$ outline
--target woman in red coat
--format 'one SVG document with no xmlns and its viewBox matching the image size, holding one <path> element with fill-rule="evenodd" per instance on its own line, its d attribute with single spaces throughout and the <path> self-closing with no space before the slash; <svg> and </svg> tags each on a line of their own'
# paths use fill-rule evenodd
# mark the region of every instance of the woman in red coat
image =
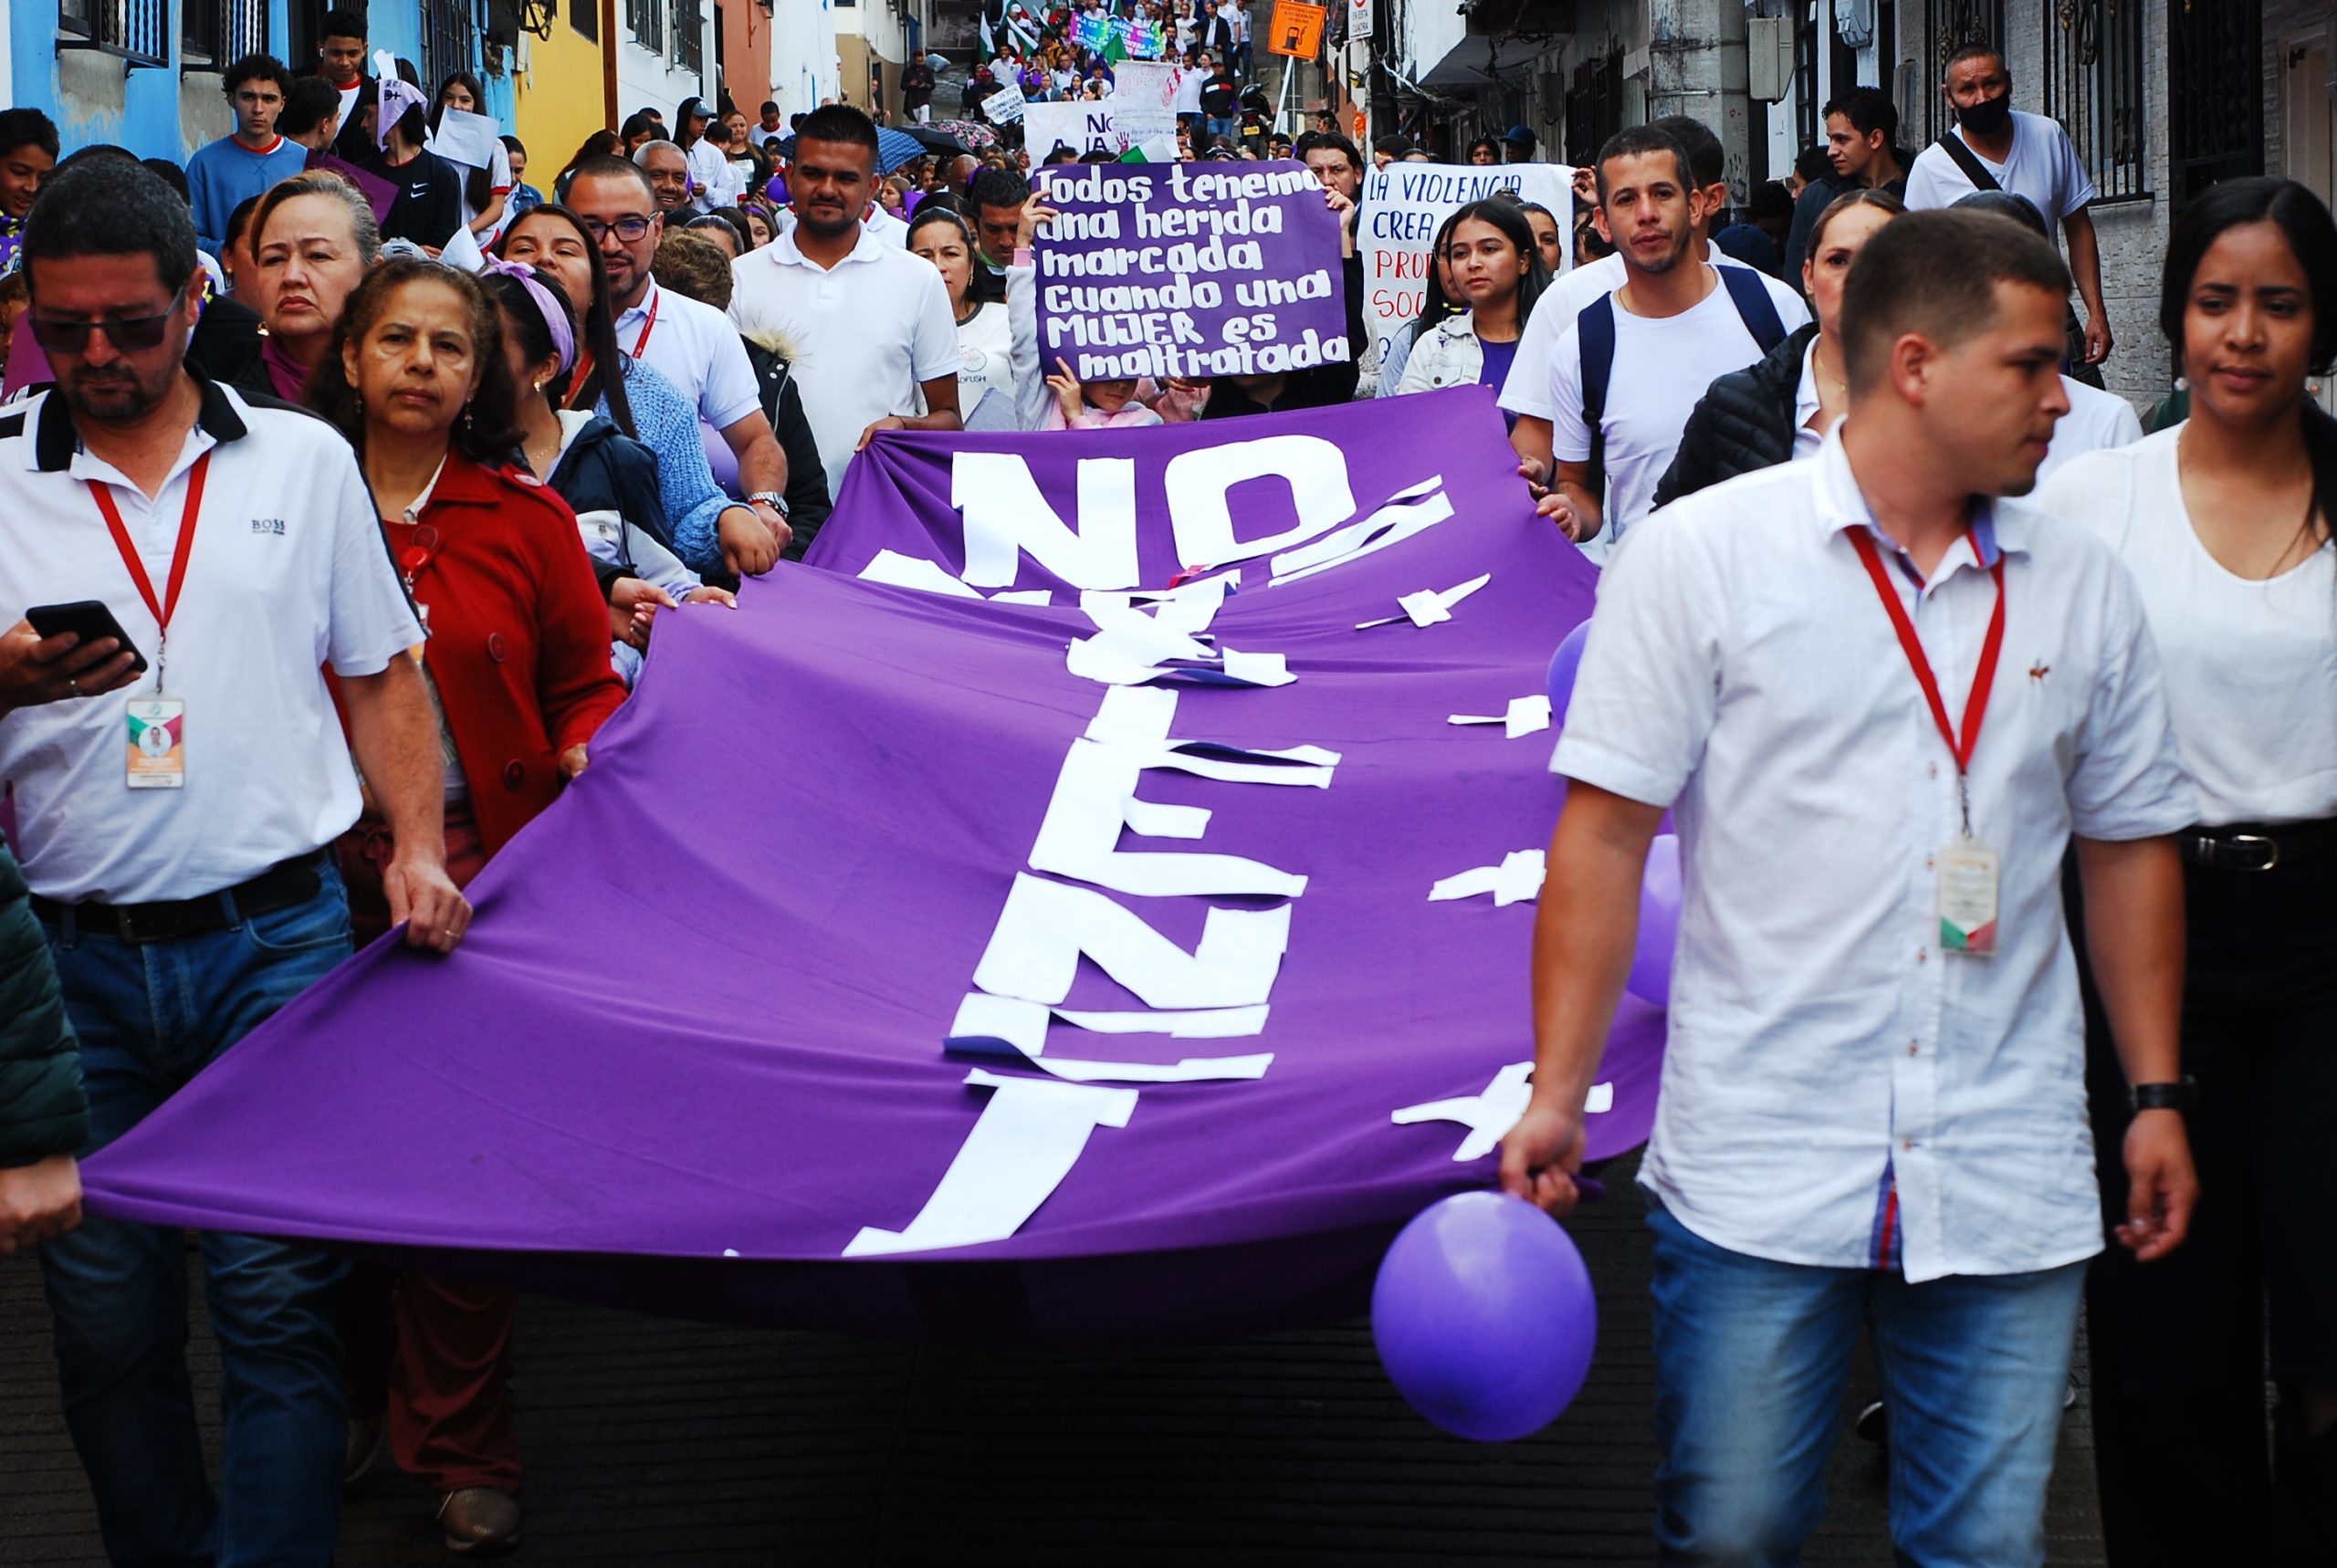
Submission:
<svg viewBox="0 0 2337 1568">
<path fill-rule="evenodd" d="M 396 559 L 430 637 L 416 655 L 440 706 L 449 873 L 464 883 L 586 766 L 590 740 L 625 696 L 610 664 L 608 614 L 572 514 L 556 495 L 507 466 L 517 444 L 514 396 L 497 306 L 474 277 L 432 262 L 396 259 L 373 269 L 349 299 L 332 345 L 312 373 L 306 398 L 355 444 Z M 505 1368 L 516 1298 L 402 1270 L 352 1278 L 350 1334 L 352 1468 L 367 1461 L 385 1408 L 392 1451 L 402 1468 L 435 1487 L 446 1545 L 458 1552 L 490 1552 L 518 1543 L 519 1465 Z M 342 842 L 354 919 L 362 936 L 387 926 L 381 868 L 388 860 L 388 828 L 369 813 Z"/>
</svg>

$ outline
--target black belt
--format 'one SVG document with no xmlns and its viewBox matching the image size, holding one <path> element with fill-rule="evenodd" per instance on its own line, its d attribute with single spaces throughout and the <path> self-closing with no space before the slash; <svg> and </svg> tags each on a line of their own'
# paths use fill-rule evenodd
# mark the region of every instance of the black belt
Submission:
<svg viewBox="0 0 2337 1568">
<path fill-rule="evenodd" d="M 2326 853 L 2337 846 L 2337 818 L 2276 825 L 2239 824 L 2185 830 L 2175 836 L 2184 859 L 2191 864 L 2223 871 L 2260 872 Z"/>
<path fill-rule="evenodd" d="M 33 894 L 29 903 L 38 919 L 54 927 L 70 923 L 79 930 L 141 944 L 186 937 L 226 929 L 245 918 L 298 905 L 316 896 L 320 890 L 321 851 L 283 861 L 244 883 L 194 898 L 120 905 L 94 900 L 68 903 Z"/>
</svg>

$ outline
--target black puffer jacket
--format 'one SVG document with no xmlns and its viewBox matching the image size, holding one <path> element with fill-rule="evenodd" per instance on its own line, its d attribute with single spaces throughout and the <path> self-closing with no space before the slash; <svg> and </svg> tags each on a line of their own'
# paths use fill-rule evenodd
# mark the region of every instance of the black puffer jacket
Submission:
<svg viewBox="0 0 2337 1568">
<path fill-rule="evenodd" d="M 1737 476 L 1788 461 L 1793 454 L 1796 404 L 1804 354 L 1818 329 L 1813 323 L 1792 332 L 1758 363 L 1714 380 L 1688 419 L 1673 462 L 1658 484 L 1653 502 L 1658 507 Z"/>
<path fill-rule="evenodd" d="M 87 1140 L 88 1125 L 77 1042 L 65 1015 L 57 977 L 43 933 L 29 906 L 26 884 L 13 854 L 0 842 L 0 1167 L 29 1165 L 59 1153 L 75 1153 Z"/>
</svg>

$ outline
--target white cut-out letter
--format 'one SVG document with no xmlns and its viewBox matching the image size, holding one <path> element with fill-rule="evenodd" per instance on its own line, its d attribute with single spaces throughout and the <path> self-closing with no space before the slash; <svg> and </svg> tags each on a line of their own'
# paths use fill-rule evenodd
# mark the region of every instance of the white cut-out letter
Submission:
<svg viewBox="0 0 2337 1568">
<path fill-rule="evenodd" d="M 1066 526 L 1045 500 L 1023 459 L 1010 454 L 961 452 L 954 455 L 950 500 L 961 513 L 967 560 L 964 580 L 979 587 L 1010 588 L 1015 581 L 1023 552 L 1053 574 L 1079 588 L 1123 589 L 1136 586 L 1139 574 L 1134 499 L 1135 463 L 1128 458 L 1078 460 L 1076 528 Z"/>
<path fill-rule="evenodd" d="M 1262 911 L 1209 910 L 1199 947 L 1189 954 L 1127 909 L 1094 889 L 1073 886 L 1019 873 L 974 977 L 975 985 L 990 994 L 1057 1006 L 1067 999 L 1083 954 L 1151 1009 L 1192 1009 L 1249 1006 L 1267 1002 L 1287 944 L 1291 905 Z"/>
<path fill-rule="evenodd" d="M 1320 437 L 1289 434 L 1233 443 L 1186 452 L 1170 460 L 1163 475 L 1179 560 L 1194 566 L 1220 566 L 1287 549 L 1349 519 L 1357 510 L 1344 455 L 1335 444 Z M 1235 539 L 1229 493 L 1238 484 L 1268 476 L 1286 481 L 1297 521 L 1283 533 L 1244 542 Z"/>
</svg>

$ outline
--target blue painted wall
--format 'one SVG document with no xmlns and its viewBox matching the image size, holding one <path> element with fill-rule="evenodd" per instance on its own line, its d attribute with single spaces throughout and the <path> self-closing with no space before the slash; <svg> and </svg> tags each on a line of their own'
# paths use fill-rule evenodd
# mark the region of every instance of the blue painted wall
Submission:
<svg viewBox="0 0 2337 1568">
<path fill-rule="evenodd" d="M 196 148 L 233 129 L 216 71 L 182 75 L 177 61 L 176 7 L 171 30 L 173 58 L 171 66 L 126 71 L 122 60 L 89 50 L 57 51 L 56 0 L 2 0 L 10 34 L 12 78 L 8 83 L 7 105 L 40 108 L 57 121 L 65 152 L 100 141 L 120 144 L 141 157 L 163 157 L 183 162 Z M 374 0 L 367 8 L 371 47 L 418 61 L 423 49 L 419 0 Z M 508 76 L 487 80 L 489 109 L 509 127 L 513 115 L 513 86 Z M 283 58 L 288 37 L 288 0 L 269 0 L 271 50 Z M 286 60 L 295 73 L 312 68 L 313 59 Z"/>
</svg>

